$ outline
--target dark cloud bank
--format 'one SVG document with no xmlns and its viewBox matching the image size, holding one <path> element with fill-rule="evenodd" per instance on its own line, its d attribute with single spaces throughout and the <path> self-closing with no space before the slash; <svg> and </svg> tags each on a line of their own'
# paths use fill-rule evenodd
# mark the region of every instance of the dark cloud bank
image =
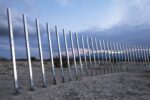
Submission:
<svg viewBox="0 0 150 100">
<path fill-rule="evenodd" d="M 97 31 L 99 30 L 89 31 L 94 29 L 90 29 L 87 31 L 82 32 L 78 32 L 80 37 L 80 35 L 88 35 L 89 37 L 91 36 L 102 39 L 110 41 L 126 43 L 140 45 L 150 46 L 149 44 L 150 30 L 150 24 L 139 24 L 141 25 L 136 25 L 132 26 L 128 25 L 117 26 L 110 29 L 108 29 L 104 31 Z M 25 57 L 25 41 L 23 27 L 22 21 L 22 17 L 20 16 L 19 18 L 17 15 L 13 17 L 14 32 L 15 42 L 16 47 L 18 46 L 18 48 L 16 48 L 17 53 L 16 56 L 19 58 Z M 0 51 L 0 56 L 10 58 L 9 43 L 9 35 L 8 31 L 7 18 L 6 13 L 0 13 L 0 46 L 1 44 Z M 28 25 L 30 41 L 31 49 L 32 56 L 38 56 L 37 41 L 37 36 L 35 26 L 35 21 L 33 20 L 28 19 Z M 45 25 L 40 24 L 40 28 L 42 40 L 42 44 L 45 58 L 48 58 L 48 42 L 46 30 Z M 51 33 L 52 37 L 53 47 L 56 47 L 54 48 L 53 48 L 56 53 L 57 49 L 57 43 L 54 29 L 53 27 Z M 60 36 L 61 42 L 62 47 L 64 47 L 64 42 L 62 32 L 60 32 Z M 70 45 L 69 35 L 68 38 L 68 44 L 70 48 L 71 43 Z M 34 51 L 37 50 L 36 52 Z"/>
</svg>

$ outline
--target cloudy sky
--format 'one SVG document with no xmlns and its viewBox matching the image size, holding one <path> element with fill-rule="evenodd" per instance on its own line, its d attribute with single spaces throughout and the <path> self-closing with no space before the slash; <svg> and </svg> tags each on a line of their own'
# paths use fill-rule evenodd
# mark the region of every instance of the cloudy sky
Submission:
<svg viewBox="0 0 150 100">
<path fill-rule="evenodd" d="M 80 34 L 97 36 L 97 37 L 111 41 L 123 42 L 124 43 L 128 42 L 136 44 L 144 44 L 149 46 L 150 28 L 150 0 L 0 0 L 0 49 L 1 49 L 0 53 L 0 57 L 10 57 L 9 49 L 8 30 L 6 16 L 6 8 L 11 8 L 13 17 L 14 32 L 15 38 L 15 44 L 17 45 L 16 49 L 17 53 L 16 55 L 18 58 L 25 57 L 25 53 L 23 53 L 25 49 L 24 42 L 24 36 L 22 22 L 22 14 L 25 13 L 28 18 L 28 25 L 30 37 L 30 41 L 31 49 L 32 56 L 38 56 L 37 42 L 35 42 L 36 37 L 35 24 L 35 18 L 38 18 L 40 20 L 41 32 L 43 41 L 42 43 L 43 45 L 44 55 L 48 55 L 47 38 L 45 27 L 45 22 L 48 22 L 53 30 L 54 26 L 57 25 L 59 32 L 64 28 L 67 33 L 70 29 L 73 32 L 77 32 Z M 55 38 L 53 42 L 55 46 Z"/>
</svg>

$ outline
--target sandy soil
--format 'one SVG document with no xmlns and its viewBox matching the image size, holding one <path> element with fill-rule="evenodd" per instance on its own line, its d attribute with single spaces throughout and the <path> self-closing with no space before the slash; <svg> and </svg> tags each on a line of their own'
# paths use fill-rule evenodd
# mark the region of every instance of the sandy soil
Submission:
<svg viewBox="0 0 150 100">
<path fill-rule="evenodd" d="M 150 96 L 150 80 L 149 82 L 150 73 L 149 71 L 133 72 L 126 72 L 110 74 L 105 74 L 94 76 L 90 76 L 82 78 L 77 79 L 79 80 L 68 81 L 68 77 L 66 78 L 66 82 L 65 83 L 61 83 L 60 74 L 60 70 L 58 67 L 56 70 L 57 81 L 57 85 L 53 85 L 51 81 L 51 75 L 50 70 L 49 63 L 45 64 L 47 84 L 47 88 L 42 88 L 42 84 L 41 71 L 39 63 L 35 62 L 33 64 L 33 71 L 35 87 L 35 91 L 29 91 L 29 83 L 28 68 L 27 63 L 23 62 L 19 62 L 17 63 L 18 67 L 18 73 L 20 89 L 20 94 L 16 96 L 14 95 L 13 94 L 13 77 L 11 63 L 9 62 L 0 62 L 0 100 L 149 100 Z M 65 77 L 69 75 L 67 74 L 68 70 L 64 68 L 65 72 Z"/>
</svg>

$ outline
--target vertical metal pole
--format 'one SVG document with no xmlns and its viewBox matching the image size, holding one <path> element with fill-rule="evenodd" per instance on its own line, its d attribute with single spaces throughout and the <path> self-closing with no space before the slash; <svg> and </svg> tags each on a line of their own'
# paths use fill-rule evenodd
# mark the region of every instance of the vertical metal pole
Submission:
<svg viewBox="0 0 150 100">
<path fill-rule="evenodd" d="M 137 46 L 135 46 L 136 51 L 137 63 L 137 71 L 141 70 L 139 68 L 141 67 L 139 67 L 141 63 L 140 62 L 140 56 L 139 51 Z"/>
<path fill-rule="evenodd" d="M 30 85 L 30 90 L 34 90 L 34 86 L 33 77 L 32 66 L 31 62 L 30 49 L 29 38 L 27 24 L 26 17 L 23 13 L 23 23 L 24 27 L 25 39 L 26 47 L 26 51 L 28 62 L 29 71 Z"/>
<path fill-rule="evenodd" d="M 101 56 L 102 65 L 104 68 L 104 57 L 102 51 L 102 43 L 100 39 L 99 42 L 99 48 Z M 102 68 L 101 66 L 100 73 L 102 73 Z"/>
<path fill-rule="evenodd" d="M 105 69 L 107 67 L 107 53 L 106 53 L 106 46 L 105 46 L 105 41 L 103 40 L 103 47 L 104 47 L 104 59 L 105 59 L 106 64 L 104 65 L 104 74 L 106 74 L 106 71 L 107 69 Z M 105 65 L 106 65 L 106 66 Z"/>
<path fill-rule="evenodd" d="M 114 67 L 115 72 L 119 72 L 118 69 L 118 59 L 117 52 L 118 52 L 116 48 L 116 43 L 113 42 L 113 46 L 115 54 L 114 52 L 114 55 L 116 64 L 115 69 Z"/>
<path fill-rule="evenodd" d="M 125 46 L 127 53 L 126 51 L 127 56 L 128 66 L 128 71 L 131 71 L 131 66 L 130 55 L 127 43 Z"/>
<path fill-rule="evenodd" d="M 96 51 L 98 59 L 99 64 L 100 66 L 100 57 L 99 56 L 98 45 L 96 37 L 95 39 Z"/>
<path fill-rule="evenodd" d="M 121 64 L 122 66 L 121 71 L 124 72 L 125 70 L 124 62 L 123 53 L 122 44 L 121 43 L 117 44 L 119 45 L 120 55 Z"/>
<path fill-rule="evenodd" d="M 92 61 L 91 61 L 91 50 L 90 51 L 89 40 L 88 37 L 86 36 L 87 48 L 88 48 L 88 56 L 89 56 L 88 58 L 89 58 L 91 67 L 90 68 L 91 70 L 94 70 L 92 69 Z M 94 72 L 92 71 L 92 72 Z M 93 73 L 92 74 L 93 74 Z"/>
<path fill-rule="evenodd" d="M 69 74 L 69 80 L 72 80 L 72 76 L 71 72 L 70 63 L 68 50 L 68 46 L 67 41 L 66 34 L 63 28 L 64 42 L 65 40 L 65 47 L 67 59 L 68 70 Z"/>
<path fill-rule="evenodd" d="M 139 51 L 141 55 L 141 57 L 142 67 L 143 67 L 142 70 L 145 70 L 144 66 L 143 68 L 144 60 L 143 52 L 141 46 L 139 46 Z"/>
<path fill-rule="evenodd" d="M 115 64 L 114 59 L 114 54 L 113 45 L 111 41 L 110 43 L 110 47 L 111 57 L 112 67 L 111 65 L 112 73 L 114 73 L 114 62 Z"/>
<path fill-rule="evenodd" d="M 145 52 L 145 48 L 143 47 L 142 46 L 143 50 L 144 53 L 143 54 L 145 62 L 145 70 L 147 70 L 147 61 Z"/>
<path fill-rule="evenodd" d="M 18 82 L 17 69 L 16 63 L 15 50 L 14 40 L 13 31 L 13 27 L 12 22 L 11 13 L 10 9 L 7 9 L 8 24 L 9 30 L 10 45 L 11 49 L 11 57 L 13 64 L 13 68 L 14 80 L 14 84 L 15 92 L 13 93 L 18 94 L 19 92 L 19 86 Z"/>
<path fill-rule="evenodd" d="M 149 63 L 148 52 L 147 53 L 148 50 L 146 46 L 145 48 L 145 53 L 147 64 L 147 70 L 149 70 Z"/>
<path fill-rule="evenodd" d="M 91 40 L 92 52 L 94 60 L 95 70 L 97 73 L 96 68 L 97 68 L 96 64 L 95 53 L 93 41 L 93 38 L 91 36 L 90 40 Z"/>
<path fill-rule="evenodd" d="M 142 70 L 140 69 L 141 65 L 141 56 L 140 51 L 138 46 L 136 46 L 138 59 L 139 64 L 138 65 L 138 70 Z"/>
<path fill-rule="evenodd" d="M 127 45 L 128 53 L 129 58 L 130 62 L 130 71 L 132 71 L 133 64 L 132 60 L 131 51 L 129 45 Z"/>
<path fill-rule="evenodd" d="M 133 59 L 134 67 L 136 67 L 136 63 L 135 52 L 133 45 L 132 48 L 131 47 L 133 54 L 132 52 L 133 56 Z M 136 68 L 132 69 L 135 71 Z"/>
<path fill-rule="evenodd" d="M 59 35 L 57 31 L 57 27 L 55 25 L 55 30 L 57 39 L 57 43 L 59 56 L 60 63 L 61 73 L 62 82 L 64 83 L 65 82 L 64 73 L 62 60 L 62 56 L 61 51 L 60 42 Z"/>
<path fill-rule="evenodd" d="M 110 52 L 109 43 L 110 42 L 106 41 L 106 45 L 108 54 L 108 60 L 109 58 L 111 72 L 109 73 L 113 73 L 112 72 L 111 66 L 112 68 L 111 61 L 111 56 Z M 108 69 L 109 71 L 109 66 Z"/>
<path fill-rule="evenodd" d="M 135 59 L 136 67 L 136 71 L 138 71 L 138 65 L 139 67 L 138 62 L 138 58 L 137 49 L 135 45 L 134 46 L 135 52 L 134 50 L 135 54 Z"/>
<path fill-rule="evenodd" d="M 77 68 L 76 59 L 74 48 L 73 38 L 72 35 L 71 31 L 69 31 L 70 35 L 71 44 L 73 57 L 75 70 L 75 74 L 76 80 L 78 77 L 78 72 Z"/>
<path fill-rule="evenodd" d="M 149 66 L 150 63 L 150 50 L 148 46 L 147 50 L 148 48 L 148 67 L 149 67 L 148 70 L 150 70 L 150 64 Z"/>
<path fill-rule="evenodd" d="M 122 54 L 122 58 L 123 68 L 124 70 L 122 71 L 126 72 L 126 68 L 125 59 L 125 53 L 124 48 L 124 44 L 121 45 Z"/>
<path fill-rule="evenodd" d="M 125 48 L 125 45 L 123 43 L 123 49 L 124 59 L 125 71 L 127 72 L 128 71 L 127 66 L 129 66 L 125 64 L 127 64 L 127 57 L 126 52 L 127 52 Z"/>
<path fill-rule="evenodd" d="M 132 65 L 130 56 L 130 52 L 128 46 L 128 44 L 124 45 L 126 46 L 127 54 L 128 66 L 128 70 L 130 73 Z"/>
<path fill-rule="evenodd" d="M 117 52 L 118 56 L 117 54 L 119 64 L 118 68 L 119 66 L 118 70 L 120 73 L 121 69 L 121 63 L 120 65 L 121 61 L 120 54 L 119 45 L 120 44 L 116 43 L 116 50 L 118 53 Z"/>
<path fill-rule="evenodd" d="M 142 60 L 142 62 L 144 66 L 142 66 L 144 71 L 145 69 L 145 60 L 142 47 L 140 46 L 139 45 L 140 48 Z"/>
<path fill-rule="evenodd" d="M 38 19 L 36 19 L 36 27 L 37 31 L 38 41 L 39 52 L 41 64 L 42 74 L 43 83 L 43 87 L 46 87 L 46 83 L 45 72 L 43 58 L 42 46 L 41 41 L 41 36 L 40 32 Z"/>
<path fill-rule="evenodd" d="M 81 39 L 82 37 L 82 44 L 84 57 L 85 64 L 86 68 L 86 73 L 87 71 L 87 61 L 85 48 L 84 37 L 82 35 Z M 88 73 L 87 72 L 87 74 L 88 74 Z"/>
<path fill-rule="evenodd" d="M 81 75 L 84 76 L 82 63 L 81 59 L 80 50 L 78 37 L 77 33 L 75 33 L 77 46 L 78 53 L 80 65 L 81 71 Z"/>
<path fill-rule="evenodd" d="M 96 48 L 97 59 L 99 63 L 99 65 L 100 66 L 100 59 L 99 55 L 98 46 L 96 38 L 93 40 L 95 40 L 95 44 Z M 100 67 L 97 69 L 99 70 L 100 68 Z"/>
<path fill-rule="evenodd" d="M 47 29 L 48 38 L 49 46 L 49 50 L 51 59 L 52 73 L 53 84 L 56 84 L 56 80 L 55 69 L 53 55 L 52 45 L 51 38 L 50 31 L 48 23 L 46 23 Z"/>
</svg>

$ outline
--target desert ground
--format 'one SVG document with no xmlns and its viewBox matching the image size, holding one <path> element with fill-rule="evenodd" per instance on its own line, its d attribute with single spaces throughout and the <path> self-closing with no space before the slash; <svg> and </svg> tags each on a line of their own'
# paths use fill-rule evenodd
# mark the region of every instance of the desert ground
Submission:
<svg viewBox="0 0 150 100">
<path fill-rule="evenodd" d="M 18 95 L 14 95 L 13 69 L 11 62 L 1 61 L 0 64 L 0 100 L 149 100 L 150 96 L 150 77 L 150 71 L 146 71 L 142 70 L 131 72 L 109 73 L 105 74 L 101 73 L 100 75 L 99 70 L 97 70 L 95 75 L 90 75 L 92 71 L 88 70 L 87 73 L 89 74 L 85 76 L 87 77 L 81 77 L 81 75 L 80 74 L 78 79 L 75 79 L 75 78 L 71 81 L 68 80 L 68 69 L 64 67 L 65 79 L 65 83 L 61 82 L 60 72 L 60 68 L 56 68 L 56 76 L 57 84 L 55 85 L 52 84 L 50 64 L 49 62 L 45 62 L 46 79 L 47 83 L 47 87 L 45 88 L 42 87 L 42 80 L 40 63 L 38 62 L 32 62 L 33 70 L 33 75 L 35 87 L 35 91 L 30 91 L 29 88 L 29 75 L 28 66 L 27 62 L 23 61 L 18 61 L 17 63 L 19 86 L 20 93 Z M 72 68 L 73 78 L 74 76 L 74 69 Z"/>
</svg>

